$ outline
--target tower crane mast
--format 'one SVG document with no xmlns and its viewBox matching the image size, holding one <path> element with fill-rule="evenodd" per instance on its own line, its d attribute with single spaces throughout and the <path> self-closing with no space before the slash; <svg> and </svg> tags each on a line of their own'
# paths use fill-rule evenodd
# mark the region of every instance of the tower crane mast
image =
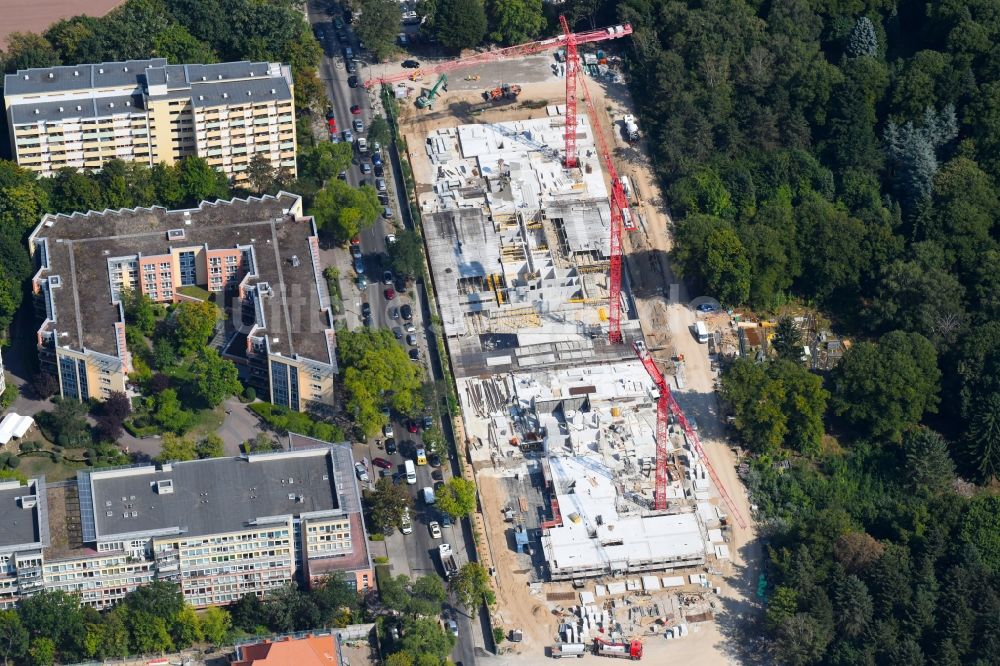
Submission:
<svg viewBox="0 0 1000 666">
<path fill-rule="evenodd" d="M 747 524 L 742 514 L 712 465 L 701 444 L 696 431 L 692 427 L 673 395 L 662 373 L 656 365 L 645 344 L 640 341 L 633 344 L 635 352 L 656 386 L 659 394 L 657 406 L 656 479 L 654 506 L 656 510 L 666 509 L 667 466 L 667 411 L 671 412 L 681 426 L 689 443 L 697 452 L 729 510 L 730 514 L 741 528 L 746 528 Z"/>
</svg>

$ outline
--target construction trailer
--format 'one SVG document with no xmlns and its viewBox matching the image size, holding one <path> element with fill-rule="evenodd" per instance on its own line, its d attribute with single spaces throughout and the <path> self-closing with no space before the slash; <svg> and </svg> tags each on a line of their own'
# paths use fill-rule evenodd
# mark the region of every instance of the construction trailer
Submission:
<svg viewBox="0 0 1000 666">
<path fill-rule="evenodd" d="M 562 643 L 551 646 L 550 651 L 550 656 L 555 659 L 568 658 L 573 657 L 578 658 L 582 658 L 588 653 L 587 645 L 583 643 Z"/>
</svg>

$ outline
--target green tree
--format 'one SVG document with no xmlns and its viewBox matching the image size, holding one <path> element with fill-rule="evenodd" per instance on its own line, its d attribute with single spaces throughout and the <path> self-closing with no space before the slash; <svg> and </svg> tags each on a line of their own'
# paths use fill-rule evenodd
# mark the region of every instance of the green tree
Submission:
<svg viewBox="0 0 1000 666">
<path fill-rule="evenodd" d="M 20 617 L 15 610 L 1 610 L 0 615 L 0 652 L 3 656 L 4 666 L 8 666 L 11 660 L 19 660 L 23 658 L 28 648 L 29 638 L 28 630 L 24 627 Z"/>
<path fill-rule="evenodd" d="M 124 308 L 126 324 L 135 325 L 147 338 L 153 334 L 157 318 L 157 305 L 144 293 L 126 288 L 122 290 L 120 296 Z"/>
<path fill-rule="evenodd" d="M 1000 392 L 993 392 L 984 398 L 983 401 L 973 406 L 971 418 L 968 422 L 966 436 L 966 456 L 973 461 L 979 478 L 984 481 L 1000 477 Z"/>
<path fill-rule="evenodd" d="M 779 319 L 771 345 L 778 357 L 784 359 L 799 362 L 803 353 L 803 348 L 802 337 L 797 325 L 791 317 L 786 316 Z"/>
<path fill-rule="evenodd" d="M 48 67 L 60 64 L 59 56 L 49 42 L 42 36 L 28 32 L 12 32 L 6 36 L 7 50 L 3 58 L 4 72 L 8 74 L 14 73 L 18 70 L 25 69 Z"/>
<path fill-rule="evenodd" d="M 162 617 L 150 613 L 146 611 L 130 611 L 128 615 L 129 625 L 131 629 L 131 651 L 135 654 L 148 654 L 174 651 L 175 646 L 169 632 L 167 621 Z"/>
<path fill-rule="evenodd" d="M 200 619 L 194 609 L 189 605 L 185 604 L 172 620 L 170 630 L 172 639 L 176 647 L 182 649 L 187 647 L 204 639 L 204 635 L 202 631 Z"/>
<path fill-rule="evenodd" d="M 204 158 L 193 156 L 187 156 L 180 162 L 179 171 L 179 181 L 184 193 L 184 201 L 195 206 L 203 201 L 228 198 L 230 194 L 228 179 L 223 173 L 212 168 Z"/>
<path fill-rule="evenodd" d="M 927 428 L 916 428 L 906 432 L 903 439 L 903 448 L 906 478 L 913 490 L 922 494 L 927 493 L 938 494 L 947 490 L 955 478 L 955 466 L 948 452 L 948 444 L 940 434 Z"/>
<path fill-rule="evenodd" d="M 180 169 L 176 166 L 159 163 L 150 168 L 150 175 L 151 185 L 155 193 L 155 200 L 165 206 L 170 207 L 175 207 L 183 201 L 185 196 L 184 187 L 181 182 Z"/>
<path fill-rule="evenodd" d="M 82 646 L 86 631 L 84 616 L 78 597 L 62 591 L 52 590 L 45 590 L 20 601 L 19 611 L 22 621 L 32 638 L 32 648 L 39 638 L 44 638 L 53 642 L 56 650 L 62 655 L 70 659 L 82 654 Z"/>
<path fill-rule="evenodd" d="M 418 577 L 412 584 L 412 594 L 409 598 L 409 612 L 416 616 L 430 617 L 438 614 L 447 597 L 447 591 L 441 579 L 436 574 Z"/>
<path fill-rule="evenodd" d="M 768 604 L 765 619 L 768 626 L 771 630 L 778 628 L 789 618 L 793 616 L 797 613 L 799 608 L 798 599 L 798 593 L 794 588 L 784 585 L 780 585 L 774 589 L 768 600 Z"/>
<path fill-rule="evenodd" d="M 455 639 L 449 632 L 445 632 L 437 620 L 429 618 L 419 618 L 417 619 L 407 619 L 404 623 L 404 629 L 401 644 L 403 649 L 414 655 L 428 655 L 439 660 L 444 660 L 454 647 Z"/>
<path fill-rule="evenodd" d="M 394 0 L 360 0 L 360 7 L 363 18 L 356 27 L 357 36 L 364 42 L 367 49 L 374 55 L 377 60 L 383 60 L 395 50 L 395 39 L 398 32 L 401 18 L 400 7 L 399 3 Z"/>
<path fill-rule="evenodd" d="M 251 159 L 246 169 L 247 182 L 252 192 L 259 194 L 267 193 L 271 189 L 275 182 L 276 178 L 276 172 L 272 165 L 270 160 L 261 153 L 256 153 Z"/>
<path fill-rule="evenodd" d="M 422 407 L 421 391 L 422 377 L 420 368 L 411 361 L 388 329 L 365 329 L 355 331 L 342 331 L 338 336 L 338 353 L 344 386 L 348 396 L 347 410 L 370 437 L 374 436 L 387 421 L 381 410 L 382 406 L 388 404 L 399 413 L 416 415 Z"/>
<path fill-rule="evenodd" d="M 732 229 L 719 229 L 709 234 L 706 240 L 706 263 L 704 269 L 706 288 L 723 303 L 735 305 L 743 303 L 749 298 L 751 278 L 751 268 L 749 259 L 740 239 Z"/>
<path fill-rule="evenodd" d="M 961 529 L 961 536 L 964 541 L 976 547 L 979 556 L 990 571 L 995 573 L 1000 570 L 1000 497 L 993 495 L 979 495 L 969 502 L 962 518 Z"/>
<path fill-rule="evenodd" d="M 386 118 L 380 115 L 373 118 L 368 128 L 368 135 L 371 140 L 377 142 L 383 146 L 388 146 L 392 139 L 391 129 Z"/>
<path fill-rule="evenodd" d="M 483 566 L 476 562 L 469 562 L 461 567 L 450 581 L 450 587 L 459 604 L 463 605 L 471 611 L 483 603 L 493 607 L 495 603 L 495 595 L 491 586 L 489 574 Z"/>
<path fill-rule="evenodd" d="M 232 627 L 232 621 L 230 613 L 226 610 L 216 606 L 212 606 L 203 610 L 200 617 L 201 627 L 205 640 L 211 644 L 217 646 L 222 645 L 226 640 Z"/>
<path fill-rule="evenodd" d="M 159 426 L 172 433 L 183 433 L 191 427 L 195 418 L 194 414 L 183 409 L 176 391 L 170 387 L 163 390 L 154 397 L 152 407 L 152 418 Z"/>
<path fill-rule="evenodd" d="M 122 618 L 124 610 L 120 611 L 116 609 L 104 615 L 99 623 L 88 623 L 84 645 L 87 657 L 105 659 L 125 658 L 129 653 L 129 632 Z"/>
<path fill-rule="evenodd" d="M 322 185 L 342 171 L 349 169 L 353 158 L 353 149 L 352 144 L 344 142 L 320 142 L 310 148 L 299 152 L 299 171 L 300 177 L 314 179 L 318 185 Z M 371 137 L 371 128 L 368 133 Z"/>
<path fill-rule="evenodd" d="M 436 0 L 436 8 L 434 12 L 431 29 L 442 45 L 450 49 L 459 50 L 475 46 L 482 42 L 487 32 L 488 26 L 486 15 L 482 0 Z"/>
<path fill-rule="evenodd" d="M 156 458 L 157 461 L 162 463 L 169 462 L 180 462 L 193 460 L 197 458 L 197 454 L 194 443 L 189 439 L 180 437 L 172 433 L 166 433 L 162 436 L 160 453 Z"/>
<path fill-rule="evenodd" d="M 470 515 L 475 511 L 477 503 L 475 486 L 473 482 L 461 477 L 453 477 L 443 485 L 438 487 L 435 491 L 435 498 L 439 509 L 457 519 Z"/>
<path fill-rule="evenodd" d="M 198 458 L 202 459 L 223 457 L 225 454 L 223 439 L 215 433 L 211 433 L 199 441 L 195 446 L 195 452 Z"/>
<path fill-rule="evenodd" d="M 208 45 L 194 37 L 184 26 L 175 24 L 159 32 L 153 40 L 153 54 L 167 59 L 170 64 L 202 63 L 212 63 L 217 62 L 217 57 Z"/>
<path fill-rule="evenodd" d="M 96 419 L 97 423 L 96 432 L 101 440 L 115 442 L 122 434 L 122 428 L 124 421 L 131 415 L 131 402 L 124 392 L 112 391 L 100 406 Z"/>
<path fill-rule="evenodd" d="M 207 301 L 184 301 L 178 304 L 173 314 L 174 334 L 180 354 L 186 355 L 203 348 L 213 333 L 219 316 L 218 309 L 211 303 Z"/>
<path fill-rule="evenodd" d="M 70 214 L 74 212 L 87 212 L 93 210 L 100 210 L 104 208 L 102 193 L 96 181 L 86 174 L 69 167 L 60 168 L 55 176 L 46 183 L 50 189 L 49 200 L 55 212 Z"/>
<path fill-rule="evenodd" d="M 870 19 L 866 16 L 860 16 L 850 34 L 848 43 L 845 51 L 852 57 L 877 57 L 879 46 L 877 36 L 873 25 Z"/>
<path fill-rule="evenodd" d="M 932 344 L 920 334 L 895 331 L 882 337 L 878 343 L 862 342 L 853 346 L 835 369 L 831 378 L 834 411 L 869 435 L 898 441 L 906 428 L 916 424 L 925 412 L 937 412 L 940 374 L 937 364 L 937 355 Z"/>
<path fill-rule="evenodd" d="M 417 278 L 423 275 L 424 267 L 423 240 L 416 231 L 406 229 L 396 234 L 396 242 L 389 245 L 387 249 L 391 267 L 397 273 L 411 279 Z"/>
<path fill-rule="evenodd" d="M 334 178 L 315 197 L 310 211 L 322 233 L 337 243 L 344 243 L 373 225 L 381 210 L 376 191 L 368 185 L 355 189 L 345 182 Z"/>
<path fill-rule="evenodd" d="M 486 7 L 491 32 L 489 36 L 491 40 L 508 45 L 520 44 L 534 39 L 546 26 L 547 21 L 544 14 L 542 0 L 490 0 Z"/>
<path fill-rule="evenodd" d="M 51 666 L 55 663 L 56 651 L 56 646 L 53 640 L 45 637 L 37 637 L 32 640 L 28 653 L 29 659 L 31 666 Z"/>
<path fill-rule="evenodd" d="M 90 426 L 86 419 L 87 406 L 73 399 L 57 397 L 52 400 L 55 406 L 52 411 L 38 413 L 35 418 L 40 427 L 50 440 L 63 447 L 79 447 L 89 445 L 93 440 Z"/>
<path fill-rule="evenodd" d="M 239 394 L 242 389 L 237 368 L 233 362 L 222 358 L 214 349 L 203 349 L 199 355 L 191 365 L 191 371 L 195 379 L 194 384 L 195 394 L 199 400 L 212 409 L 220 404 L 228 397 Z"/>
<path fill-rule="evenodd" d="M 372 524 L 378 531 L 384 531 L 388 528 L 400 525 L 404 512 L 411 508 L 413 503 L 411 496 L 404 486 L 398 484 L 394 484 L 390 478 L 385 477 L 378 479 L 373 489 L 364 491 L 364 498 L 367 505 Z"/>
</svg>

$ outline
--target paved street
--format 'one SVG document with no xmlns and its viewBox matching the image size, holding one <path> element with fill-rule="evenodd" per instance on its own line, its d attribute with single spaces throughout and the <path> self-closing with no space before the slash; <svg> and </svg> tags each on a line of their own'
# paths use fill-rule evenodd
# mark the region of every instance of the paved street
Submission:
<svg viewBox="0 0 1000 666">
<path fill-rule="evenodd" d="M 428 340 L 434 340 L 429 327 L 430 318 L 420 284 L 408 284 L 405 292 L 388 301 L 384 296 L 386 286 L 381 281 L 386 255 L 385 235 L 397 231 L 393 222 L 380 217 L 372 227 L 359 236 L 369 286 L 361 292 L 354 286 L 354 273 L 350 256 L 344 249 L 326 249 L 320 254 L 324 265 L 336 265 L 340 270 L 342 295 L 349 330 L 363 325 L 361 313 L 364 302 L 371 306 L 371 326 L 391 328 L 405 323 L 391 316 L 391 309 L 411 305 L 421 364 L 427 367 L 433 379 L 442 378 L 435 348 L 428 349 Z M 349 86 L 343 51 L 348 46 L 354 50 L 359 82 L 371 78 L 381 66 L 371 66 L 363 60 L 356 35 L 348 28 L 342 40 L 338 37 L 325 3 L 312 0 L 308 4 L 309 21 L 315 26 L 322 26 L 324 55 L 320 70 L 339 130 L 347 129 L 355 118 L 360 118 L 367 130 L 375 114 L 383 115 L 377 89 Z M 388 537 L 386 547 L 395 574 L 405 574 L 414 577 L 427 574 L 440 575 L 436 551 L 439 543 L 446 541 L 454 545 L 460 564 L 468 561 L 467 550 L 473 542 L 467 524 L 443 529 L 442 540 L 431 539 L 427 523 L 439 516 L 420 499 L 422 487 L 434 486 L 430 466 L 421 464 L 417 469 L 417 483 L 409 487 L 415 498 L 413 533 L 405 536 L 398 532 Z M 381 446 L 382 438 L 354 448 L 356 459 L 367 458 L 371 480 L 377 479 L 379 470 L 370 464 L 374 457 L 388 458 L 395 468 L 385 472 L 390 475 L 403 467 L 404 456 L 413 457 L 413 450 L 420 444 L 420 433 L 409 433 L 404 422 L 393 415 L 393 433 L 399 449 L 395 455 L 388 455 Z M 386 155 L 385 179 L 395 223 L 408 228 L 412 226 L 398 162 Z M 462 612 L 458 612 L 459 640 L 452 655 L 453 661 L 469 666 L 476 663 L 475 644 L 482 644 L 482 637 L 474 638 L 472 621 Z M 362 176 L 359 166 L 362 158 L 356 151 L 355 163 L 347 174 L 348 182 L 356 186 L 364 180 L 373 183 L 374 175 Z M 445 460 L 444 479 L 450 478 L 452 460 Z M 352 115 L 349 108 L 355 104 L 361 106 L 361 114 Z M 362 156 L 366 162 L 371 155 Z"/>
</svg>

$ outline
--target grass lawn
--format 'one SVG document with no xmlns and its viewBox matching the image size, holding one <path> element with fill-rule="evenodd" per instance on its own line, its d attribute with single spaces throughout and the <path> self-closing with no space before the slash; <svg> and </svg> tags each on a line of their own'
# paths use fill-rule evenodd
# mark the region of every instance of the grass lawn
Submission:
<svg viewBox="0 0 1000 666">
<path fill-rule="evenodd" d="M 211 409 L 200 410 L 196 413 L 197 419 L 194 425 L 185 436 L 197 441 L 215 432 L 221 427 L 225 417 L 225 409 L 224 404 Z"/>
<path fill-rule="evenodd" d="M 85 449 L 66 449 L 63 453 L 64 458 L 58 463 L 54 463 L 48 455 L 42 456 L 34 455 L 22 457 L 18 470 L 30 478 L 41 475 L 45 476 L 47 482 L 63 481 L 75 477 L 78 470 L 88 468 L 84 462 L 73 462 L 65 458 L 84 459 Z"/>
</svg>

